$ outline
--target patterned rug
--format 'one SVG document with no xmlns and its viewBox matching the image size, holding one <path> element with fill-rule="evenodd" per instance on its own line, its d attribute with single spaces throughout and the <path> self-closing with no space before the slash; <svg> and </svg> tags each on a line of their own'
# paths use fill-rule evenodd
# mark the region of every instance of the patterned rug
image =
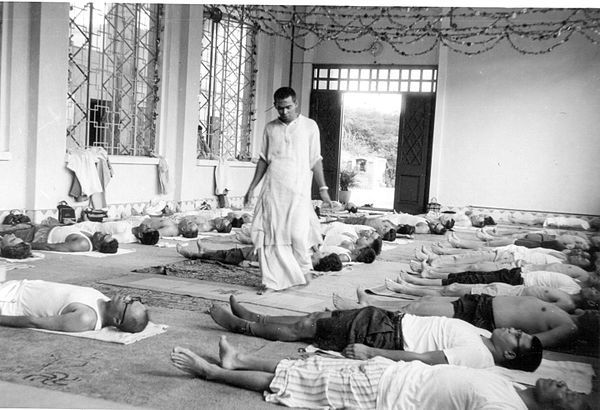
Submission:
<svg viewBox="0 0 600 410">
<path fill-rule="evenodd" d="M 213 261 L 205 260 L 191 260 L 187 259 L 182 261 L 166 265 L 140 269 L 136 269 L 135 272 L 146 273 L 157 273 L 184 278 L 192 278 L 194 279 L 252 287 L 259 289 L 262 285 L 261 280 L 261 276 L 259 268 L 228 265 Z"/>
</svg>

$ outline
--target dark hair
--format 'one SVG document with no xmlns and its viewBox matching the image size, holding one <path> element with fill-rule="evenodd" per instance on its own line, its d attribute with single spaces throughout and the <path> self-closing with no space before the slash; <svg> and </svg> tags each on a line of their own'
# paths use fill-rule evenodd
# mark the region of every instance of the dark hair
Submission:
<svg viewBox="0 0 600 410">
<path fill-rule="evenodd" d="M 137 312 L 130 308 L 128 311 L 128 315 L 121 324 L 116 327 L 122 331 L 132 333 L 139 333 L 145 329 L 149 321 L 149 316 L 148 311 L 145 307 L 142 310 L 138 310 Z"/>
<path fill-rule="evenodd" d="M 521 351 L 519 356 L 516 356 L 514 359 L 505 361 L 500 364 L 502 366 L 509 369 L 513 369 L 531 372 L 535 371 L 539 366 L 541 362 L 543 353 L 543 347 L 539 337 L 533 336 L 530 349 Z"/>
<path fill-rule="evenodd" d="M 375 251 L 376 255 L 379 255 L 381 253 L 382 247 L 382 242 L 383 242 L 381 237 L 377 237 L 373 242 L 371 245 L 371 248 Z"/>
<path fill-rule="evenodd" d="M 154 229 L 150 229 L 140 234 L 139 238 L 140 242 L 145 245 L 154 245 L 158 242 L 160 238 L 160 234 L 158 230 Z"/>
<path fill-rule="evenodd" d="M 366 248 L 362 248 L 356 258 L 356 262 L 361 262 L 369 264 L 373 262 L 376 258 L 376 254 L 373 248 L 369 247 L 364 247 Z"/>
<path fill-rule="evenodd" d="M 279 100 L 283 100 L 289 97 L 291 97 L 294 102 L 296 101 L 296 92 L 290 87 L 282 87 L 278 89 L 277 89 L 274 94 L 274 99 L 275 101 Z"/>
<path fill-rule="evenodd" d="M 396 233 L 397 233 L 395 229 L 392 228 L 386 232 L 383 236 L 382 239 L 388 241 L 395 241 L 396 237 Z"/>
<path fill-rule="evenodd" d="M 117 253 L 118 248 L 119 244 L 117 240 L 113 238 L 113 239 L 107 242 L 102 239 L 99 243 L 99 249 L 98 249 L 100 253 L 111 253 L 109 254 Z"/>
<path fill-rule="evenodd" d="M 194 238 L 198 236 L 198 228 L 196 223 L 185 219 L 183 219 L 178 223 L 178 228 L 182 236 L 186 238 Z M 194 226 L 192 227 L 189 226 Z"/>
<path fill-rule="evenodd" d="M 232 226 L 231 222 L 228 219 L 224 218 L 216 218 L 214 222 L 217 232 L 222 233 L 227 233 L 231 232 Z"/>
<path fill-rule="evenodd" d="M 340 271 L 342 268 L 342 264 L 341 260 L 337 254 L 332 253 L 320 259 L 316 265 L 312 268 L 316 271 L 326 272 L 329 271 Z"/>
<path fill-rule="evenodd" d="M 18 244 L 10 246 L 6 246 L 2 248 L 0 253 L 2 257 L 13 259 L 25 259 L 31 256 L 31 248 L 30 244 L 23 242 L 18 243 Z"/>
</svg>

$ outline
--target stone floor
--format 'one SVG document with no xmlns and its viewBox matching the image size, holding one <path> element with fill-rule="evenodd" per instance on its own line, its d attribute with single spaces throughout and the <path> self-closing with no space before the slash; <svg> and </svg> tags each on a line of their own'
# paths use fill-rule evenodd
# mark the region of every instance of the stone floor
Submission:
<svg viewBox="0 0 600 410">
<path fill-rule="evenodd" d="M 98 258 L 69 254 L 45 253 L 45 259 L 31 262 L 29 268 L 10 270 L 6 279 L 41 279 L 96 287 L 110 296 L 115 293 L 133 293 L 141 295 L 150 309 L 152 322 L 169 325 L 165 333 L 128 345 L 121 345 L 24 329 L 0 328 L 0 407 L 63 408 L 147 408 L 260 409 L 276 407 L 264 402 L 260 394 L 188 377 L 170 364 L 169 353 L 175 345 L 206 351 L 216 358 L 218 337 L 227 333 L 212 321 L 205 311 L 213 301 L 226 302 L 232 293 L 255 310 L 270 314 L 278 313 L 297 314 L 333 307 L 330 296 L 334 292 L 346 297 L 354 297 L 356 286 L 374 287 L 381 285 L 386 277 L 395 277 L 399 269 L 409 267 L 402 260 L 413 253 L 417 244 L 442 238 L 427 235 L 403 245 L 387 245 L 379 259 L 372 265 L 355 265 L 340 272 L 326 274 L 316 278 L 307 286 L 286 291 L 257 295 L 255 289 L 240 286 L 171 277 L 149 273 L 134 273 L 133 269 L 167 264 L 182 259 L 172 247 L 162 248 L 130 244 L 122 246 L 136 251 L 128 254 Z M 273 357 L 300 357 L 298 349 L 304 347 L 304 343 L 281 343 L 229 333 L 228 340 L 244 349 Z M 592 360 L 597 373 L 597 362 Z"/>
</svg>

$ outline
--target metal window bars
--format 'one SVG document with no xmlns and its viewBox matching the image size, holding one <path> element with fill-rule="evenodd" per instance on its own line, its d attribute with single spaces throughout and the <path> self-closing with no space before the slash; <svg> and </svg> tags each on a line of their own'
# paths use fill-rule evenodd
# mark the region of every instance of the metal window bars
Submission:
<svg viewBox="0 0 600 410">
<path fill-rule="evenodd" d="M 253 110 L 255 89 L 255 77 L 256 33 L 254 28 L 244 23 L 242 19 L 232 19 L 222 14 L 218 8 L 207 7 L 205 12 L 200 77 L 197 158 L 202 159 L 227 158 L 250 159 L 250 144 L 254 114 Z"/>
<path fill-rule="evenodd" d="M 67 112 L 67 148 L 103 147 L 111 155 L 144 156 L 155 150 L 156 136 L 156 121 L 158 105 L 160 38 L 162 31 L 162 4 L 99 3 L 88 3 L 81 6 L 72 4 L 70 10 L 70 31 Z"/>
</svg>

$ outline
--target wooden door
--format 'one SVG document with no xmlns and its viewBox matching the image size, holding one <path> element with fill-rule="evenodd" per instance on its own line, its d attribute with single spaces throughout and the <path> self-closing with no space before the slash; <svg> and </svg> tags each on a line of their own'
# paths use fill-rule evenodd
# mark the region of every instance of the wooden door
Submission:
<svg viewBox="0 0 600 410">
<path fill-rule="evenodd" d="M 400 118 L 394 204 L 394 210 L 414 214 L 424 213 L 428 201 L 431 166 L 434 112 L 435 106 L 435 94 L 405 94 L 404 102 Z"/>
<path fill-rule="evenodd" d="M 321 151 L 325 181 L 329 189 L 329 193 L 332 200 L 337 200 L 338 192 L 338 181 L 341 141 L 342 109 L 342 93 L 330 90 L 324 91 L 313 90 L 311 93 L 309 117 L 317 122 L 320 131 Z M 313 179 L 312 194 L 312 199 L 320 199 L 318 188 Z"/>
</svg>

